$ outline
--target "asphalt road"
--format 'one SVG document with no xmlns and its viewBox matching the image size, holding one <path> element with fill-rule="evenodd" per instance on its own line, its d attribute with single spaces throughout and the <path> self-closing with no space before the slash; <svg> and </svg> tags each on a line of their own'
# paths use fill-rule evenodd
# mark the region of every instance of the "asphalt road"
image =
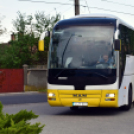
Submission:
<svg viewBox="0 0 134 134">
<path fill-rule="evenodd" d="M 27 92 L 29 93 L 22 93 L 10 94 L 12 93 L 8 94 L 10 93 L 4 94 L 0 94 L 0 101 L 3 102 L 1 103 L 5 105 L 10 104 L 21 104 L 30 103 L 34 103 L 47 102 L 47 95 L 44 93 L 38 93 L 40 92 L 33 93 Z"/>
<path fill-rule="evenodd" d="M 47 102 L 43 103 L 38 103 L 10 105 L 4 105 L 4 107 L 3 111 L 8 113 L 11 114 L 16 113 L 22 109 L 27 109 L 28 111 L 32 110 L 36 114 L 40 115 L 37 119 L 31 120 L 32 123 L 39 122 L 46 125 L 43 130 L 44 131 L 40 134 L 134 134 L 134 108 L 127 112 L 112 108 L 81 108 L 80 110 L 76 111 L 72 111 L 67 107 L 50 107 Z"/>
</svg>

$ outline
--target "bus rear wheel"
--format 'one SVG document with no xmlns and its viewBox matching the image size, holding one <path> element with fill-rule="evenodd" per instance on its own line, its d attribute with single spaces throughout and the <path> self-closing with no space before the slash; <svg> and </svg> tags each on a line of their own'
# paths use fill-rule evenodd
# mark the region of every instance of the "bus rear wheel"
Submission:
<svg viewBox="0 0 134 134">
<path fill-rule="evenodd" d="M 133 88 L 129 87 L 128 98 L 128 104 L 119 108 L 122 110 L 123 110 L 127 111 L 131 109 L 132 105 L 132 89 Z"/>
<path fill-rule="evenodd" d="M 79 110 L 78 109 L 78 107 L 70 107 L 70 110 L 75 111 Z"/>
</svg>

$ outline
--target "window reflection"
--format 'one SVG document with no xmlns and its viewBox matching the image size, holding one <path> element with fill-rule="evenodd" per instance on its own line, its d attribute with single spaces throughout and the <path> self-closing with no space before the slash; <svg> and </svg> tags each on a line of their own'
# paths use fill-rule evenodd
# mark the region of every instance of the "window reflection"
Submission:
<svg viewBox="0 0 134 134">
<path fill-rule="evenodd" d="M 78 68 L 87 69 L 99 69 L 112 68 L 116 68 L 115 61 L 116 60 L 114 51 L 113 50 L 113 43 L 114 27 L 112 26 L 77 26 L 75 27 L 65 27 L 59 28 L 53 32 L 52 40 L 51 43 L 50 66 L 49 68 L 53 68 L 57 69 L 60 68 L 65 68 L 70 69 L 68 68 L 74 69 Z"/>
</svg>

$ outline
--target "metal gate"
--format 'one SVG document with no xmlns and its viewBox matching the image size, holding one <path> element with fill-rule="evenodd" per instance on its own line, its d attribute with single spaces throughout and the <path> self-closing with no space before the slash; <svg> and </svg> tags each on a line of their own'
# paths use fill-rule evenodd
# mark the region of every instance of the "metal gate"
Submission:
<svg viewBox="0 0 134 134">
<path fill-rule="evenodd" d="M 0 69 L 0 93 L 9 92 L 20 92 L 24 91 L 24 73 L 23 69 Z"/>
</svg>

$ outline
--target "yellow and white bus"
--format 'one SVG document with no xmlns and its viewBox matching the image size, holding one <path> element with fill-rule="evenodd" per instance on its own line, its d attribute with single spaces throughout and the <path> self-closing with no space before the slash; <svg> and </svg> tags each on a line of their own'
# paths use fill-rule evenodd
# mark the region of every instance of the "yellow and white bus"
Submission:
<svg viewBox="0 0 134 134">
<path fill-rule="evenodd" d="M 48 60 L 48 73 L 47 80 L 48 78 L 47 91 L 48 103 L 52 106 L 61 106 L 70 107 L 71 110 L 75 110 L 79 107 L 119 107 L 126 110 L 129 110 L 134 99 L 134 58 L 133 54 L 134 44 L 134 28 L 126 22 L 115 16 L 107 14 L 90 14 L 88 15 L 79 15 L 69 19 L 62 20 L 56 23 L 53 29 L 51 37 L 50 44 Z M 39 42 L 39 51 L 44 51 L 44 38 L 49 35 L 49 32 L 44 32 L 41 36 Z"/>
</svg>

